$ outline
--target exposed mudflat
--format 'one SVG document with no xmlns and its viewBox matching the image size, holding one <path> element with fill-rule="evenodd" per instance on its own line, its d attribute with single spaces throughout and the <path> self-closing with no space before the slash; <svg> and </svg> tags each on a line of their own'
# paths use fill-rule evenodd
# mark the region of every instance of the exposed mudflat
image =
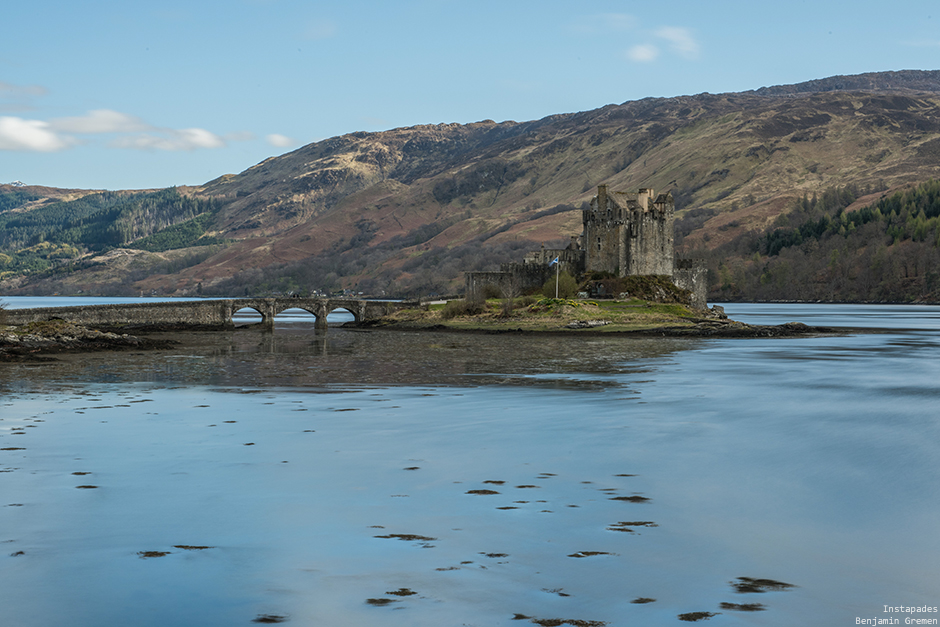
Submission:
<svg viewBox="0 0 940 627">
<path fill-rule="evenodd" d="M 0 327 L 0 361 L 41 361 L 51 359 L 50 355 L 56 354 L 124 350 L 148 350 L 169 348 L 177 343 L 171 338 L 147 338 L 92 329 L 62 320 L 51 320 L 17 327 L 13 326 Z"/>
</svg>

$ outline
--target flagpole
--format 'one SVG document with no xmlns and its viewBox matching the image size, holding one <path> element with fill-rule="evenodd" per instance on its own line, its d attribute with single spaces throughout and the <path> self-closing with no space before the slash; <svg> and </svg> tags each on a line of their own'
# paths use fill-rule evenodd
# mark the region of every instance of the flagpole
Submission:
<svg viewBox="0 0 940 627">
<path fill-rule="evenodd" d="M 549 267 L 555 264 L 556 268 L 556 281 L 555 298 L 558 299 L 559 287 L 559 275 L 560 269 L 559 271 L 560 266 L 559 262 L 560 256 L 556 256 L 554 260 L 549 263 Z"/>
<path fill-rule="evenodd" d="M 558 299 L 559 295 L 558 296 L 559 288 L 559 273 L 560 263 L 557 263 L 557 257 L 556 259 L 556 285 L 555 296 L 556 300 Z"/>
</svg>

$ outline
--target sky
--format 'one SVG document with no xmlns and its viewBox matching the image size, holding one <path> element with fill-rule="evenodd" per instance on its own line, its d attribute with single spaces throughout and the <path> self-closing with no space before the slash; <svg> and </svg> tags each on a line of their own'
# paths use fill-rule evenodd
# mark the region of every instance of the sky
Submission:
<svg viewBox="0 0 940 627">
<path fill-rule="evenodd" d="M 742 91 L 839 75 L 906 69 L 940 70 L 940 6 L 935 1 L 851 2 L 825 0 L 777 2 L 714 0 L 671 1 L 467 0 L 340 1 L 298 0 L 119 0 L 32 0 L 4 3 L 0 34 L 0 182 L 84 189 L 142 189 L 201 184 L 313 142 L 356 131 L 379 131 L 422 124 L 468 123 L 487 119 L 525 121 L 647 98 Z"/>
</svg>

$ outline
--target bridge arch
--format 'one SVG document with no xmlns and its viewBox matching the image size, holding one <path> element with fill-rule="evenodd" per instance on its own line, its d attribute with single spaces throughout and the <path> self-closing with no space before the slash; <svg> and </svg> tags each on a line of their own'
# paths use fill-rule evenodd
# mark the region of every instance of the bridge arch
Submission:
<svg viewBox="0 0 940 627">
<path fill-rule="evenodd" d="M 231 308 L 231 312 L 229 318 L 230 323 L 235 327 L 252 325 L 257 324 L 270 324 L 271 322 L 267 307 L 262 304 L 249 302 L 247 303 L 235 303 Z"/>
<path fill-rule="evenodd" d="M 288 319 L 291 322 L 302 322 L 312 320 L 316 326 L 320 326 L 320 318 L 323 314 L 320 308 L 314 304 L 296 303 L 291 303 L 282 301 L 278 301 L 274 308 L 274 321 L 279 319 L 283 322 Z"/>
<path fill-rule="evenodd" d="M 347 304 L 338 304 L 328 308 L 327 315 L 335 313 L 344 312 L 348 313 L 353 317 L 353 321 L 357 323 L 361 322 L 361 312 L 359 312 L 357 307 L 354 307 Z"/>
</svg>

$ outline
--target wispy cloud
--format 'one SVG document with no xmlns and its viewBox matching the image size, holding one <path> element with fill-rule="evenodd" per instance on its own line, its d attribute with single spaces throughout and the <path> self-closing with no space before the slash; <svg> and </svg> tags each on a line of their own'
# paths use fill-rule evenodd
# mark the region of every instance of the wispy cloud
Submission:
<svg viewBox="0 0 940 627">
<path fill-rule="evenodd" d="M 700 46 L 689 29 L 675 26 L 662 26 L 649 34 L 664 43 L 666 49 L 683 58 L 691 60 L 698 58 L 700 50 Z M 649 63 L 658 59 L 661 55 L 661 47 L 654 43 L 645 42 L 637 44 L 625 51 L 625 57 L 634 63 Z"/>
<path fill-rule="evenodd" d="M 667 41 L 675 52 L 684 58 L 691 59 L 697 58 L 699 53 L 699 44 L 693 37 L 689 29 L 681 27 L 665 26 L 654 31 L 656 36 Z"/>
<path fill-rule="evenodd" d="M 220 148 L 226 145 L 224 140 L 219 136 L 207 130 L 198 128 L 180 129 L 181 130 L 170 129 L 154 132 L 129 135 L 114 139 L 109 145 L 116 148 L 147 150 L 180 151 L 189 151 L 200 149 Z"/>
<path fill-rule="evenodd" d="M 75 143 L 73 139 L 61 136 L 51 129 L 50 124 L 44 121 L 23 119 L 18 117 L 7 116 L 0 118 L 0 150 L 11 151 L 38 152 L 56 152 L 66 149 Z"/>
<path fill-rule="evenodd" d="M 649 44 L 641 44 L 631 47 L 626 53 L 627 58 L 634 62 L 643 63 L 653 62 L 659 55 L 659 50 L 656 46 Z"/>
<path fill-rule="evenodd" d="M 37 85 L 29 85 L 21 86 L 0 81 L 0 111 L 14 112 L 15 111 L 25 111 L 34 109 L 33 99 L 41 97 L 48 93 L 45 87 Z"/>
<path fill-rule="evenodd" d="M 270 134 L 266 136 L 266 141 L 272 146 L 281 148 L 285 148 L 295 146 L 298 142 L 292 138 L 281 134 Z"/>
<path fill-rule="evenodd" d="M 139 118 L 116 111 L 104 109 L 91 111 L 83 116 L 59 118 L 51 120 L 50 124 L 53 129 L 62 132 L 84 134 L 117 133 L 138 132 L 152 130 L 151 126 Z"/>
</svg>

